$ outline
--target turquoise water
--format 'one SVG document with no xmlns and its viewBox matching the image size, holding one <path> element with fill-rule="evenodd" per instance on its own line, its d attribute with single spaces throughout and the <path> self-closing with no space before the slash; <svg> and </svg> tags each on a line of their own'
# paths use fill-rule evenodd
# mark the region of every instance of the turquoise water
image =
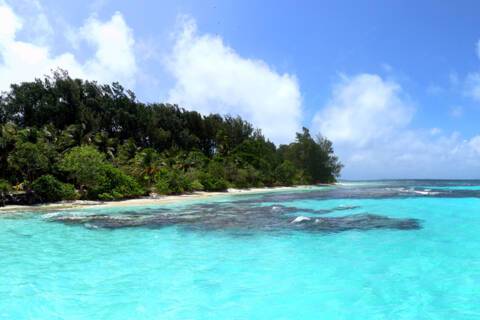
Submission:
<svg viewBox="0 0 480 320">
<path fill-rule="evenodd" d="M 268 195 L 223 197 L 209 200 L 214 212 L 220 210 L 215 206 L 227 204 L 240 209 L 236 216 L 258 207 L 284 206 L 293 209 L 284 215 L 290 220 L 295 216 L 341 217 L 367 213 L 401 219 L 420 219 L 421 229 L 406 229 L 338 230 L 329 232 L 289 229 L 289 224 L 282 224 L 277 228 L 246 228 L 244 224 L 211 228 L 203 224 L 192 226 L 181 224 L 116 228 L 93 228 L 88 224 L 63 224 L 42 213 L 4 215 L 0 220 L 0 319 L 370 319 L 480 319 L 480 197 L 475 188 L 461 192 L 462 183 L 445 185 L 422 182 L 396 182 L 388 185 L 349 185 L 286 194 L 278 193 Z M 97 214 L 111 215 L 140 214 L 156 215 L 161 207 L 125 208 L 77 210 L 58 214 L 77 216 Z M 196 214 L 207 214 L 209 208 L 198 207 L 189 208 L 194 204 L 170 206 L 169 215 L 197 209 Z M 423 195 L 412 192 L 422 187 L 443 190 L 445 194 Z M 321 216 L 307 209 L 334 210 Z"/>
</svg>

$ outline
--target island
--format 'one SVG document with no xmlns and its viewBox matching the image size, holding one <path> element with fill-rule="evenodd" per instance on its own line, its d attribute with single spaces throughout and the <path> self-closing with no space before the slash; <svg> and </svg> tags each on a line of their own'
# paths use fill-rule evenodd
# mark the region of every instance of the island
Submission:
<svg viewBox="0 0 480 320">
<path fill-rule="evenodd" d="M 0 205 L 15 204 L 31 204 L 69 200 L 116 200 L 137 198 L 152 194 L 175 195 L 198 191 L 213 192 L 224 191 L 230 188 L 254 188 L 305 185 L 335 182 L 343 166 L 334 152 L 331 141 L 320 135 L 313 137 L 307 128 L 296 134 L 295 141 L 277 146 L 250 123 L 237 116 L 213 114 L 205 115 L 172 104 L 139 102 L 132 91 L 124 89 L 119 83 L 105 84 L 73 78 L 64 70 L 58 70 L 42 79 L 11 85 L 11 89 L 0 96 Z"/>
</svg>

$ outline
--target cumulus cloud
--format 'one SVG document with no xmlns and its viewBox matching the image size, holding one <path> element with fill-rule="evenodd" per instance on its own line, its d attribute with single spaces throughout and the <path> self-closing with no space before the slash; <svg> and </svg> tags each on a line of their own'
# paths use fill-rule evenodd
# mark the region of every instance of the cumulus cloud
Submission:
<svg viewBox="0 0 480 320">
<path fill-rule="evenodd" d="M 24 22 L 29 20 L 15 13 L 11 6 L 0 2 L 0 91 L 8 90 L 10 84 L 25 81 L 30 81 L 37 77 L 41 77 L 55 69 L 60 68 L 67 70 L 72 76 L 96 80 L 103 82 L 119 81 L 129 86 L 133 86 L 137 67 L 134 52 L 134 41 L 133 34 L 120 13 L 116 13 L 107 21 L 100 21 L 95 18 L 89 18 L 77 32 L 77 41 L 83 41 L 93 49 L 95 54 L 81 63 L 72 52 L 67 52 L 56 55 L 52 53 L 52 48 L 41 39 L 34 39 L 27 41 L 18 39 L 18 32 L 32 26 Z M 43 13 L 38 21 L 45 28 L 49 27 L 47 17 Z"/>
<path fill-rule="evenodd" d="M 198 35 L 196 23 L 191 19 L 183 19 L 181 31 L 176 34 L 174 48 L 165 63 L 167 68 L 175 80 L 175 84 L 169 93 L 169 100 L 186 107 L 195 109 L 205 114 L 215 112 L 223 114 L 239 115 L 251 122 L 257 127 L 261 128 L 265 135 L 278 143 L 290 142 L 294 136 L 294 132 L 300 128 L 301 114 L 301 96 L 297 80 L 294 75 L 278 73 L 263 61 L 244 58 L 223 42 L 221 37 L 208 34 Z"/>
<path fill-rule="evenodd" d="M 132 81 L 137 69 L 134 51 L 134 45 L 135 43 L 132 31 L 126 23 L 122 15 L 117 11 L 109 21 L 102 22 L 94 18 L 89 18 L 79 32 L 80 37 L 96 49 L 95 56 L 87 61 L 83 66 L 86 74 L 105 78 L 98 80 L 109 81 L 114 78 L 123 83 L 133 85 Z"/>
<path fill-rule="evenodd" d="M 15 2 L 11 2 L 14 6 L 14 10 L 20 10 L 23 24 L 30 27 L 23 29 L 23 36 L 31 41 L 33 41 L 37 44 L 44 44 L 51 40 L 54 34 L 54 27 L 50 23 L 45 9 L 39 0 L 16 0 Z M 0 4 L 4 2 L 1 0 Z"/>
<path fill-rule="evenodd" d="M 464 139 L 457 133 L 445 134 L 437 128 L 421 130 L 411 128 L 411 123 L 414 113 L 414 108 L 398 83 L 386 80 L 376 74 L 361 74 L 354 76 L 344 76 L 332 92 L 330 100 L 323 109 L 316 114 L 313 122 L 314 128 L 332 140 L 336 150 L 345 166 L 343 177 L 352 179 L 375 178 L 471 178 L 480 176 L 480 135 L 469 139 Z"/>
<path fill-rule="evenodd" d="M 322 133 L 337 142 L 342 143 L 347 143 L 359 146 L 364 146 L 377 139 L 384 139 L 389 137 L 391 133 L 409 123 L 413 114 L 413 108 L 407 100 L 403 98 L 400 86 L 394 82 L 386 81 L 377 75 L 371 74 L 361 74 L 354 77 L 342 76 L 342 81 L 334 88 L 332 97 L 325 108 L 314 116 L 314 123 Z"/>
</svg>

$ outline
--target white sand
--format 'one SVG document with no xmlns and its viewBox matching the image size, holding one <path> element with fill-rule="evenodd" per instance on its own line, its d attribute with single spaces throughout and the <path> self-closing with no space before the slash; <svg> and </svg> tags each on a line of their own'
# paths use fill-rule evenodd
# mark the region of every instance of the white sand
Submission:
<svg viewBox="0 0 480 320">
<path fill-rule="evenodd" d="M 0 207 L 0 212 L 27 211 L 62 210 L 83 207 L 101 206 L 102 207 L 115 207 L 136 206 L 169 204 L 189 200 L 199 200 L 222 195 L 249 194 L 301 190 L 308 190 L 318 187 L 316 186 L 303 185 L 305 186 L 283 187 L 262 188 L 240 189 L 230 189 L 226 192 L 196 192 L 188 194 L 164 196 L 154 196 L 142 198 L 117 201 L 86 201 L 82 200 L 70 201 L 65 201 L 56 203 L 44 204 L 29 206 L 11 205 L 3 207 Z"/>
</svg>

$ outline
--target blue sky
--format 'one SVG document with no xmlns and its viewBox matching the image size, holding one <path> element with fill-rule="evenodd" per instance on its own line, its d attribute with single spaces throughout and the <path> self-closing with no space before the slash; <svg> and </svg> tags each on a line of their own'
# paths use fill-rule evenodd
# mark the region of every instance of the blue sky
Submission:
<svg viewBox="0 0 480 320">
<path fill-rule="evenodd" d="M 300 4 L 295 1 L 90 1 L 27 0 L 0 1 L 0 90 L 7 90 L 9 82 L 33 79 L 56 67 L 67 68 L 72 75 L 107 82 L 118 80 L 135 91 L 141 101 L 170 101 L 204 113 L 215 112 L 239 114 L 261 128 L 276 143 L 292 141 L 295 131 L 303 125 L 330 138 L 345 165 L 343 179 L 401 178 L 480 178 L 480 130 L 477 124 L 480 114 L 480 62 L 478 44 L 480 37 L 479 3 L 475 1 L 442 2 L 434 1 L 304 1 Z"/>
</svg>

